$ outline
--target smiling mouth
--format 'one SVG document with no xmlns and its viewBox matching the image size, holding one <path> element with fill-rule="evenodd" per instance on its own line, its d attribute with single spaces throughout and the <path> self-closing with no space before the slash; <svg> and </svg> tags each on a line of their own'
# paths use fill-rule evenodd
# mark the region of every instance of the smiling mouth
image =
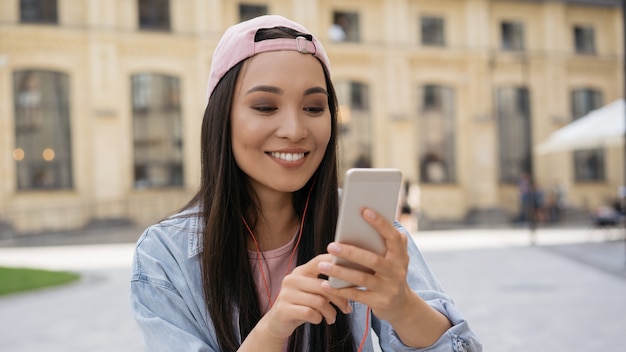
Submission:
<svg viewBox="0 0 626 352">
<path fill-rule="evenodd" d="M 293 161 L 297 161 L 304 158 L 306 154 L 307 153 L 289 153 L 271 152 L 270 155 L 275 158 L 290 162 Z"/>
</svg>

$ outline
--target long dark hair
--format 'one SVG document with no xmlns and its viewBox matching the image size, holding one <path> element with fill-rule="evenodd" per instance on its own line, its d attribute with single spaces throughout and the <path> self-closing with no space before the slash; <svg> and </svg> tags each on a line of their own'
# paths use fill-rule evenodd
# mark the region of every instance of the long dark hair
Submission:
<svg viewBox="0 0 626 352">
<path fill-rule="evenodd" d="M 220 81 L 212 93 L 203 118 L 201 141 L 201 184 L 198 192 L 186 207 L 199 204 L 204 227 L 202 231 L 203 251 L 201 259 L 201 267 L 205 301 L 222 351 L 235 351 L 261 318 L 261 311 L 253 276 L 248 260 L 247 241 L 248 234 L 241 219 L 243 215 L 259 214 L 258 202 L 246 175 L 236 164 L 231 147 L 231 103 L 236 82 L 243 65 L 243 61 L 228 71 Z M 298 216 L 302 217 L 309 190 L 313 186 L 298 252 L 298 265 L 305 263 L 315 256 L 326 252 L 327 243 L 332 242 L 338 214 L 337 182 L 337 98 L 327 68 L 323 65 L 328 94 L 328 100 L 331 117 L 331 135 L 324 157 L 314 175 L 303 188 L 293 193 L 293 205 Z M 304 338 L 308 335 L 307 344 L 310 351 L 355 351 L 355 345 L 347 316 L 337 309 L 337 319 L 333 325 L 321 324 L 317 325 L 305 324 L 296 329 L 289 340 L 289 351 L 301 351 L 305 349 Z M 255 41 L 303 36 L 310 40 L 311 36 L 285 27 L 270 28 L 258 31 Z"/>
</svg>

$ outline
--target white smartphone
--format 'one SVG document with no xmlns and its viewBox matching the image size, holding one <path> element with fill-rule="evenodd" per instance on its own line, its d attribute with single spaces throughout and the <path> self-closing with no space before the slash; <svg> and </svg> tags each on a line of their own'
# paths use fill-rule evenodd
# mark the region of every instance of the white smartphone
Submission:
<svg viewBox="0 0 626 352">
<path fill-rule="evenodd" d="M 391 222 L 394 221 L 402 179 L 402 173 L 397 169 L 365 168 L 354 168 L 348 170 L 345 175 L 339 209 L 339 214 L 334 241 L 353 245 L 383 255 L 386 251 L 386 246 L 383 239 L 374 228 L 369 225 L 361 215 L 362 211 L 365 207 L 371 208 Z M 334 257 L 333 263 L 343 266 L 368 272 L 372 271 L 358 264 Z M 329 285 L 334 288 L 341 288 L 355 286 L 352 283 L 329 276 Z"/>
</svg>

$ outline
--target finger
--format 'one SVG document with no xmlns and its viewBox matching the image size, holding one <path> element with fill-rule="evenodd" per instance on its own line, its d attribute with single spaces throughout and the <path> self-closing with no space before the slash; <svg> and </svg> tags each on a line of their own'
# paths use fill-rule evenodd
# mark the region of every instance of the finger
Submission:
<svg viewBox="0 0 626 352">
<path fill-rule="evenodd" d="M 301 297 L 301 294 L 310 294 L 323 297 L 323 302 L 326 303 L 330 302 L 339 308 L 343 313 L 347 314 L 351 312 L 351 307 L 347 299 L 340 296 L 329 295 L 326 291 L 320 289 L 321 283 L 327 280 L 318 277 L 321 273 L 317 266 L 320 263 L 330 263 L 332 257 L 329 253 L 325 255 L 321 256 L 320 260 L 309 264 L 317 262 L 314 270 L 306 269 L 314 273 L 314 278 L 307 277 L 292 273 L 284 278 L 279 296 L 288 297 L 287 300 L 294 302 L 294 297 Z M 298 304 L 307 304 L 306 298 L 298 300 Z M 317 307 L 321 307 L 320 302 L 315 302 Z"/>
<path fill-rule="evenodd" d="M 335 323 L 337 311 L 326 296 L 327 295 L 320 287 L 321 284 L 314 281 L 315 288 L 309 290 L 305 287 L 300 287 L 303 289 L 298 289 L 289 282 L 284 291 L 282 290 L 277 299 L 274 306 L 279 308 L 286 307 L 286 309 L 294 311 L 297 315 L 293 318 L 296 320 L 304 320 L 318 325 L 323 319 L 329 324 Z M 314 294 L 313 290 L 319 292 Z"/>
<path fill-rule="evenodd" d="M 302 295 L 293 303 L 308 308 L 308 310 L 304 310 L 304 315 L 309 322 L 316 324 L 320 324 L 323 317 L 327 324 L 335 324 L 337 312 L 335 308 L 326 297 L 320 295 L 310 294 Z"/>
<path fill-rule="evenodd" d="M 377 279 L 376 274 L 373 269 L 369 272 L 365 272 L 361 270 L 351 268 L 337 264 L 323 262 L 318 266 L 321 272 L 325 275 L 349 282 L 359 287 L 364 287 L 368 289 L 371 289 L 375 287 Z M 364 258 L 358 258 L 359 262 L 357 263 L 367 268 L 376 268 L 376 270 L 380 270 L 383 272 L 390 270 L 382 267 L 387 264 L 382 264 L 378 266 L 371 266 L 362 259 Z M 368 252 L 370 255 L 374 253 Z"/>
<path fill-rule="evenodd" d="M 375 302 L 375 295 L 372 291 L 368 290 L 363 290 L 359 288 L 355 287 L 339 288 L 335 288 L 331 287 L 329 282 L 327 280 L 321 284 L 322 289 L 331 295 L 341 296 L 351 301 L 358 302 L 371 307 Z"/>
<path fill-rule="evenodd" d="M 403 290 L 405 285 L 399 285 L 395 283 L 388 283 L 383 280 L 377 280 L 378 285 L 381 285 L 373 289 L 368 288 L 364 290 L 358 287 L 338 288 L 332 288 L 327 280 L 321 284 L 322 289 L 330 295 L 339 295 L 351 301 L 358 302 L 370 307 L 375 311 L 384 311 L 389 310 L 389 307 L 397 306 L 402 300 L 403 296 L 398 294 Z M 357 286 L 363 287 L 366 285 L 358 285 Z M 359 279 L 354 280 L 358 281 Z"/>
<path fill-rule="evenodd" d="M 388 254 L 384 257 L 372 252 L 351 245 L 336 243 L 334 242 L 329 244 L 328 249 L 330 253 L 336 256 L 360 265 L 372 271 L 372 273 L 364 272 L 358 269 L 351 268 L 338 264 L 322 262 L 318 265 L 318 269 L 325 275 L 338 278 L 366 288 L 369 290 L 378 290 L 379 285 L 389 284 L 389 281 L 404 281 L 406 278 L 406 272 L 408 264 L 408 255 L 406 251 L 397 257 L 392 257 Z"/>
<path fill-rule="evenodd" d="M 392 266 L 396 261 L 403 265 L 403 261 L 399 260 L 388 260 L 388 258 L 392 258 L 388 252 L 383 256 L 377 254 L 361 248 L 343 243 L 331 242 L 327 247 L 328 252 L 335 256 L 357 264 L 370 270 L 371 272 L 378 273 L 385 275 L 389 275 L 393 270 Z"/>
<path fill-rule="evenodd" d="M 403 235 L 400 231 L 396 229 L 394 225 L 382 216 L 372 209 L 366 207 L 362 212 L 363 217 L 381 236 L 385 241 L 387 248 L 387 252 L 393 255 L 397 253 L 406 253 L 407 240 L 405 235 Z"/>
<path fill-rule="evenodd" d="M 321 254 L 316 256 L 306 263 L 298 266 L 293 270 L 293 273 L 304 276 L 317 278 L 320 273 L 317 267 L 320 262 L 325 261 L 332 261 L 332 254 Z"/>
</svg>

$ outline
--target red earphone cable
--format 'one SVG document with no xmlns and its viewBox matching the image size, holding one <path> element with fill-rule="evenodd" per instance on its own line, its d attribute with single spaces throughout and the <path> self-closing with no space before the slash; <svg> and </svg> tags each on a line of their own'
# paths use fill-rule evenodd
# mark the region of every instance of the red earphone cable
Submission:
<svg viewBox="0 0 626 352">
<path fill-rule="evenodd" d="M 257 264 L 259 265 L 262 278 L 270 306 L 271 307 L 273 303 L 269 286 L 262 267 L 261 258 L 262 256 L 258 242 L 251 229 L 242 215 L 242 220 L 253 240 L 257 253 Z M 289 259 L 286 275 L 291 271 L 291 265 L 299 244 L 302 237 L 303 229 L 305 218 L 308 208 L 310 197 L 315 183 L 314 179 L 308 194 L 300 225 L 298 238 Z M 358 352 L 362 352 L 369 332 L 369 320 L 371 312 L 371 308 L 367 306 L 366 317 L 365 330 L 358 349 Z"/>
<path fill-rule="evenodd" d="M 274 302 L 271 297 L 271 294 L 269 284 L 265 276 L 261 261 L 262 254 L 257 240 L 253 232 L 247 223 L 244 217 L 242 216 L 242 220 L 253 240 L 257 253 L 257 263 L 259 266 L 262 278 L 270 307 L 272 307 Z M 303 228 L 311 194 L 315 184 L 315 178 L 309 190 L 306 201 L 304 210 L 299 229 L 298 237 L 295 245 L 290 256 L 285 275 L 289 274 L 293 260 L 295 254 L 299 245 L 301 238 L 302 238 Z"/>
<path fill-rule="evenodd" d="M 367 307 L 366 316 L 366 321 L 364 334 L 360 343 L 358 350 L 358 352 L 361 352 L 363 349 L 370 329 L 369 324 L 369 320 L 371 311 L 371 307 Z"/>
<path fill-rule="evenodd" d="M 298 248 L 302 235 L 304 223 L 308 208 L 310 197 L 315 184 L 316 179 L 314 179 L 309 190 L 306 201 L 305 206 L 303 211 L 303 215 L 301 221 L 299 234 L 298 238 L 291 255 L 289 261 L 288 266 L 288 270 L 286 274 L 288 274 L 290 271 L 291 264 L 295 253 L 297 248 Z"/>
<path fill-rule="evenodd" d="M 266 292 L 269 301 L 270 307 L 272 306 L 271 295 L 269 288 L 269 286 L 265 277 L 263 268 L 261 260 L 261 253 L 258 242 L 257 242 L 256 238 L 253 233 L 246 221 L 244 217 L 242 216 L 242 220 L 244 224 L 248 230 L 255 245 L 255 246 L 257 253 L 257 265 L 259 266 L 262 278 Z"/>
</svg>

